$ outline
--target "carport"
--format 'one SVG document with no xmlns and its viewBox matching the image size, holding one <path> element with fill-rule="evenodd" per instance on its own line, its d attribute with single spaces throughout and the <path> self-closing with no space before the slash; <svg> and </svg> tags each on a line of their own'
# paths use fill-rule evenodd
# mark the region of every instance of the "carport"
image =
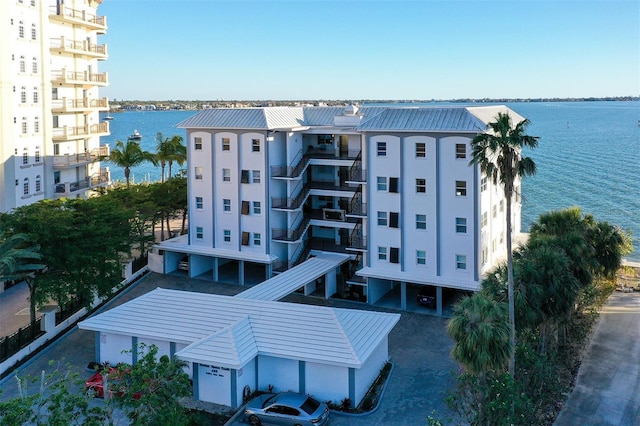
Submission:
<svg viewBox="0 0 640 426">
<path fill-rule="evenodd" d="M 342 254 L 334 254 L 322 253 L 310 258 L 299 265 L 261 283 L 243 292 L 236 295 L 235 297 L 244 299 L 277 301 L 301 288 L 304 288 L 304 294 L 309 295 L 315 291 L 316 281 L 319 278 L 324 277 L 325 288 L 324 289 L 324 298 L 330 298 L 337 290 L 337 274 L 339 267 L 350 259 L 350 256 Z"/>
</svg>

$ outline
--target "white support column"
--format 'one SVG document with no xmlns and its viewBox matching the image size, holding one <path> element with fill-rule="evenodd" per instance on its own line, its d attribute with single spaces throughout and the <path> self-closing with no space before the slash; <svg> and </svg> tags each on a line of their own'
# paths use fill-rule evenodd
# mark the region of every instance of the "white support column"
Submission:
<svg viewBox="0 0 640 426">
<path fill-rule="evenodd" d="M 242 260 L 239 261 L 238 270 L 238 276 L 239 284 L 243 286 L 244 286 L 245 277 L 244 276 L 245 271 L 244 270 L 244 261 Z"/>
<path fill-rule="evenodd" d="M 407 299 L 406 286 L 406 282 L 402 281 L 404 282 L 401 282 L 401 296 L 400 294 L 401 300 L 401 308 L 402 310 L 406 310 L 407 306 Z"/>
<path fill-rule="evenodd" d="M 219 264 L 218 259 L 219 258 L 215 257 L 213 259 L 213 269 L 212 267 L 213 275 L 213 281 L 217 282 L 219 279 Z"/>
<path fill-rule="evenodd" d="M 336 293 L 337 289 L 337 268 L 335 268 L 328 272 L 325 276 L 325 299 L 329 299 L 332 295 Z"/>
<path fill-rule="evenodd" d="M 441 286 L 437 286 L 436 289 L 436 298 L 437 314 L 438 316 L 442 316 L 443 310 L 443 298 L 442 294 L 443 294 Z"/>
</svg>

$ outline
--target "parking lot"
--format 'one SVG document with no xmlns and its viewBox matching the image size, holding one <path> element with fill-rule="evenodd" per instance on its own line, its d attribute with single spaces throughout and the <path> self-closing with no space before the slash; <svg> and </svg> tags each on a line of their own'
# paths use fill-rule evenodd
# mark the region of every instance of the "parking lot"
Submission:
<svg viewBox="0 0 640 426">
<path fill-rule="evenodd" d="M 401 312 L 401 319 L 389 336 L 389 353 L 394 366 L 383 398 L 377 410 L 366 415 L 354 417 L 333 413 L 331 425 L 424 425 L 428 415 L 435 411 L 439 417 L 445 418 L 450 416 L 444 400 L 453 384 L 457 365 L 449 356 L 452 343 L 445 331 L 446 319 L 414 312 Z M 81 330 L 76 327 L 19 369 L 18 374 L 39 375 L 41 371 L 51 371 L 50 360 L 67 363 L 86 380 L 91 374 L 85 367 L 95 359 L 95 333 Z M 167 275 L 150 274 L 100 309 L 105 310 L 126 302 L 157 287 L 220 294 L 233 295 L 243 291 L 246 287 Z M 306 303 L 345 308 L 399 312 L 379 307 L 372 307 L 361 303 L 342 300 L 325 300 L 293 293 L 282 300 L 294 303 Z M 1 398 L 5 399 L 17 396 L 15 381 L 11 375 L 0 381 Z"/>
</svg>

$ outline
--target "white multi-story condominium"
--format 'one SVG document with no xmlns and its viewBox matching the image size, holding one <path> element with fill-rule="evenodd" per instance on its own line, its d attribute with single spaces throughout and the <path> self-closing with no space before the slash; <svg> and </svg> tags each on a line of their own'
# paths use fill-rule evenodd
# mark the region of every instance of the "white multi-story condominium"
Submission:
<svg viewBox="0 0 640 426">
<path fill-rule="evenodd" d="M 501 188 L 483 176 L 477 165 L 470 165 L 471 140 L 502 112 L 508 112 L 516 123 L 524 119 L 505 107 L 345 107 L 277 107 L 205 110 L 177 125 L 187 130 L 188 157 L 189 235 L 161 244 L 164 273 L 185 269 L 189 275 L 219 280 L 230 277 L 244 285 L 252 273 L 260 280 L 293 267 L 317 252 L 350 253 L 352 261 L 340 270 L 352 296 L 374 304 L 393 293 L 397 304 L 405 309 L 420 287 L 429 286 L 438 297 L 437 310 L 442 311 L 443 289 L 477 290 L 483 274 L 506 256 L 505 201 Z M 520 199 L 518 194 L 513 206 L 514 235 L 520 233 Z"/>
<path fill-rule="evenodd" d="M 109 123 L 100 123 L 99 112 L 108 110 L 108 99 L 99 97 L 99 87 L 107 86 L 107 74 L 98 72 L 98 64 L 107 58 L 107 47 L 98 43 L 98 36 L 106 32 L 106 17 L 96 15 L 100 0 L 3 0 L 0 4 L 0 16 L 5 30 L 0 35 L 0 170 L 0 211 L 6 212 L 14 208 L 41 200 L 58 197 L 80 197 L 95 188 L 109 183 L 109 170 L 100 166 L 99 158 L 108 154 L 108 146 L 100 146 L 100 136 L 109 135 Z"/>
</svg>

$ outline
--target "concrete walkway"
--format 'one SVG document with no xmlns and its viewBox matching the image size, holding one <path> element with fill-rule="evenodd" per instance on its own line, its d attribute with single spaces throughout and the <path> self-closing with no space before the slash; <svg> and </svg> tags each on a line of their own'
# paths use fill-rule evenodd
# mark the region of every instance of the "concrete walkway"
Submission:
<svg viewBox="0 0 640 426">
<path fill-rule="evenodd" d="M 555 426 L 592 425 L 640 425 L 640 292 L 628 293 L 614 292 L 603 308 L 591 341 L 580 368 L 574 389 L 555 422 Z"/>
</svg>

